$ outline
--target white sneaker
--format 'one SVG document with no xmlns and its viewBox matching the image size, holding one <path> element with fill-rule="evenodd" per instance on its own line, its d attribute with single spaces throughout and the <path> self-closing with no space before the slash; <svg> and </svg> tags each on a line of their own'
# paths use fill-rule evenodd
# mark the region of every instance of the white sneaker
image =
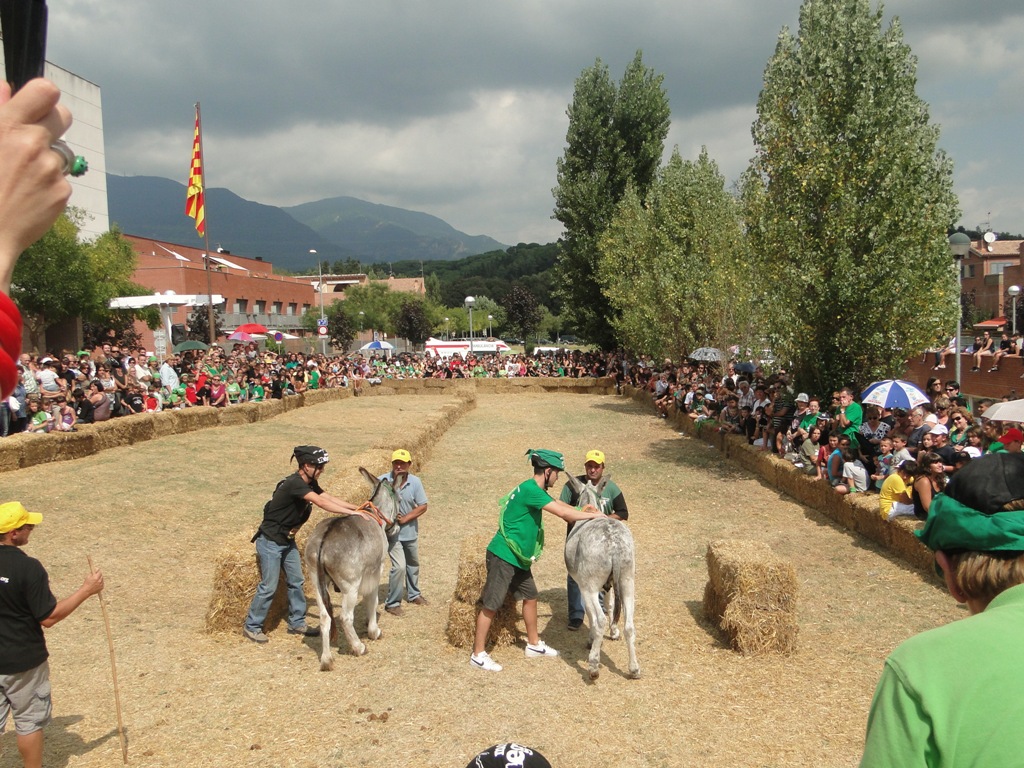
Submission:
<svg viewBox="0 0 1024 768">
<path fill-rule="evenodd" d="M 494 661 L 486 651 L 480 653 L 471 655 L 470 664 L 475 668 L 487 671 L 498 672 L 502 671 L 502 666 Z"/>
<path fill-rule="evenodd" d="M 558 651 L 546 645 L 543 641 L 539 641 L 537 645 L 529 644 L 528 643 L 525 649 L 525 656 L 528 658 L 551 657 L 558 657 Z"/>
</svg>

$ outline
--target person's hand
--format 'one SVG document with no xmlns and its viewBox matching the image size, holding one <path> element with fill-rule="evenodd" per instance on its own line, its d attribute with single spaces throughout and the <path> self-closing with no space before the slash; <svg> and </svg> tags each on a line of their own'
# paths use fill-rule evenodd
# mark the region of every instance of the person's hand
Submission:
<svg viewBox="0 0 1024 768">
<path fill-rule="evenodd" d="M 104 587 L 104 579 L 101 571 L 97 569 L 88 575 L 83 583 L 83 588 L 87 591 L 90 596 L 101 592 Z"/>
<path fill-rule="evenodd" d="M 71 194 L 71 186 L 63 174 L 64 160 L 51 146 L 70 128 L 72 120 L 70 112 L 59 104 L 60 92 L 56 85 L 45 79 L 30 80 L 12 99 L 8 83 L 0 83 L 0 229 L 0 291 L 8 293 L 14 268 L 20 254 L 46 232 L 64 209 Z"/>
</svg>

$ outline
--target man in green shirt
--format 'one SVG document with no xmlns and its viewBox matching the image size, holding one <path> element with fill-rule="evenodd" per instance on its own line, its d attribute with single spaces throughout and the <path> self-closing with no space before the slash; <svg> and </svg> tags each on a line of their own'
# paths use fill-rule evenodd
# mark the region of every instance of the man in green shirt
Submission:
<svg viewBox="0 0 1024 768">
<path fill-rule="evenodd" d="M 548 512 L 568 522 L 590 519 L 602 516 L 601 512 L 593 508 L 579 510 L 550 496 L 548 491 L 557 481 L 559 472 L 564 471 L 564 460 L 561 453 L 545 449 L 527 450 L 533 469 L 533 476 L 519 485 L 502 499 L 498 530 L 487 549 L 486 558 L 487 576 L 478 605 L 473 653 L 470 662 L 474 668 L 496 672 L 502 669 L 486 651 L 486 641 L 494 616 L 510 591 L 516 600 L 523 600 L 522 612 L 527 634 L 526 658 L 558 657 L 558 652 L 540 640 L 538 632 L 537 590 L 531 570 L 532 565 L 540 556 L 543 545 L 543 529 L 542 512 Z"/>
<path fill-rule="evenodd" d="M 1024 454 L 1001 453 L 982 456 L 967 463 L 932 500 L 926 525 L 917 535 L 935 554 L 936 563 L 953 598 L 967 605 L 971 615 L 911 638 L 896 648 L 887 660 L 869 712 L 865 749 L 860 766 L 868 768 L 898 766 L 1019 766 L 1024 749 L 1024 698 L 1019 694 L 1024 684 L 1024 501 Z"/>
<path fill-rule="evenodd" d="M 860 446 L 859 435 L 863 419 L 863 411 L 862 406 L 854 401 L 854 392 L 849 388 L 843 388 L 839 395 L 840 406 L 835 418 L 839 431 L 849 437 L 855 450 Z"/>
<path fill-rule="evenodd" d="M 601 494 L 601 511 L 608 516 L 621 520 L 627 520 L 629 513 L 623 494 L 614 481 L 609 478 L 603 488 Z M 567 576 L 568 629 L 575 632 L 582 626 L 585 613 L 580 590 L 571 575 Z M 585 457 L 585 474 L 576 478 L 582 483 L 597 486 L 604 475 L 605 465 L 605 454 L 599 450 L 590 450 Z M 560 500 L 574 507 L 578 504 L 579 498 L 567 482 L 560 495 Z M 567 528 L 567 537 L 574 524 L 570 522 Z"/>
</svg>

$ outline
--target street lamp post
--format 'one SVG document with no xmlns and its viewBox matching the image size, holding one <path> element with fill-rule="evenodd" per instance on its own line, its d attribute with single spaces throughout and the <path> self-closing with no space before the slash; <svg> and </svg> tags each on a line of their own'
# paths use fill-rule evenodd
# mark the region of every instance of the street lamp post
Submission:
<svg viewBox="0 0 1024 768">
<path fill-rule="evenodd" d="M 325 316 L 323 293 L 323 286 L 322 263 L 318 258 L 318 287 L 320 311 L 320 319 L 323 320 Z M 326 335 L 320 335 L 321 343 L 322 353 L 326 355 Z M 317 251 L 310 248 L 309 253 L 313 255 L 317 255 Z M 318 336 L 320 334 L 318 326 Z"/>
<path fill-rule="evenodd" d="M 1016 308 L 1017 298 L 1021 291 L 1021 287 L 1018 285 L 1012 285 L 1006 290 L 1011 297 L 1012 303 L 1012 333 L 1016 334 L 1017 330 L 1016 321 Z"/>
<path fill-rule="evenodd" d="M 469 311 L 469 329 L 470 333 L 469 344 L 469 352 L 473 354 L 473 308 L 476 302 L 475 296 L 467 296 L 465 300 L 465 305 Z"/>
<path fill-rule="evenodd" d="M 955 261 L 957 277 L 957 316 L 953 341 L 954 345 L 953 350 L 955 358 L 955 374 L 957 382 L 961 381 L 960 335 L 962 318 L 962 261 L 968 257 L 971 246 L 971 237 L 961 232 L 957 232 L 949 237 L 949 247 Z"/>
<path fill-rule="evenodd" d="M 446 325 L 446 332 L 445 336 L 446 340 L 450 341 L 450 320 L 449 316 L 444 318 Z"/>
<path fill-rule="evenodd" d="M 362 333 L 364 329 L 365 312 L 360 309 L 359 313 L 360 325 L 360 333 Z"/>
<path fill-rule="evenodd" d="M 489 313 L 487 317 L 488 319 L 488 338 L 491 338 L 493 335 L 492 330 L 492 326 L 493 316 Z"/>
</svg>

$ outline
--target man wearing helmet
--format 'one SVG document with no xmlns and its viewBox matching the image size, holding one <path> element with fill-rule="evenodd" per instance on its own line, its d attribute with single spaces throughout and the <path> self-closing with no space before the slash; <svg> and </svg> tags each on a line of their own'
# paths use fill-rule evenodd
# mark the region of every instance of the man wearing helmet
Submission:
<svg viewBox="0 0 1024 768">
<path fill-rule="evenodd" d="M 608 516 L 624 521 L 628 519 L 628 509 L 623 494 L 616 484 L 609 477 L 601 492 L 601 511 Z M 578 586 L 571 576 L 567 576 L 568 629 L 575 632 L 582 626 L 585 613 L 581 593 Z M 596 487 L 601 482 L 605 468 L 605 454 L 599 450 L 590 450 L 585 457 L 585 474 L 576 478 L 582 483 L 588 483 Z M 560 495 L 561 501 L 575 507 L 580 499 L 567 482 Z M 572 529 L 574 523 L 568 522 L 567 535 Z"/>
<path fill-rule="evenodd" d="M 501 501 L 498 530 L 487 549 L 486 558 L 487 578 L 479 600 L 471 667 L 488 671 L 501 671 L 502 667 L 493 660 L 486 651 L 486 641 L 494 617 L 509 592 L 523 603 L 522 611 L 527 635 L 526 658 L 558 657 L 558 652 L 540 640 L 538 632 L 537 590 L 531 570 L 532 564 L 540 557 L 544 538 L 542 512 L 546 511 L 569 522 L 601 517 L 603 513 L 593 508 L 579 510 L 550 496 L 548 491 L 558 479 L 559 472 L 564 471 L 564 460 L 561 453 L 545 449 L 527 450 L 533 469 L 533 476 L 508 493 Z"/>
<path fill-rule="evenodd" d="M 287 620 L 289 634 L 312 636 L 320 632 L 307 627 L 305 620 L 307 605 L 303 590 L 304 584 L 300 554 L 295 542 L 296 533 L 309 518 L 313 503 L 330 513 L 345 514 L 357 512 L 357 506 L 324 492 L 317 482 L 330 458 L 325 450 L 316 446 L 295 446 L 292 456 L 298 464 L 298 470 L 279 482 L 271 499 L 264 507 L 263 521 L 253 538 L 261 572 L 261 581 L 253 598 L 243 628 L 243 636 L 260 645 L 269 641 L 262 628 L 277 588 L 279 576 L 282 569 L 285 575 L 289 608 Z"/>
<path fill-rule="evenodd" d="M 383 475 L 378 479 L 391 481 L 399 499 L 399 514 L 397 520 L 401 529 L 389 542 L 389 553 L 391 566 L 385 610 L 392 615 L 402 616 L 401 600 L 404 590 L 407 602 L 418 605 L 426 605 L 427 601 L 420 592 L 418 583 L 419 569 L 418 546 L 418 518 L 427 511 L 428 501 L 421 480 L 409 472 L 412 458 L 408 450 L 398 449 L 392 453 L 392 471 Z"/>
</svg>

